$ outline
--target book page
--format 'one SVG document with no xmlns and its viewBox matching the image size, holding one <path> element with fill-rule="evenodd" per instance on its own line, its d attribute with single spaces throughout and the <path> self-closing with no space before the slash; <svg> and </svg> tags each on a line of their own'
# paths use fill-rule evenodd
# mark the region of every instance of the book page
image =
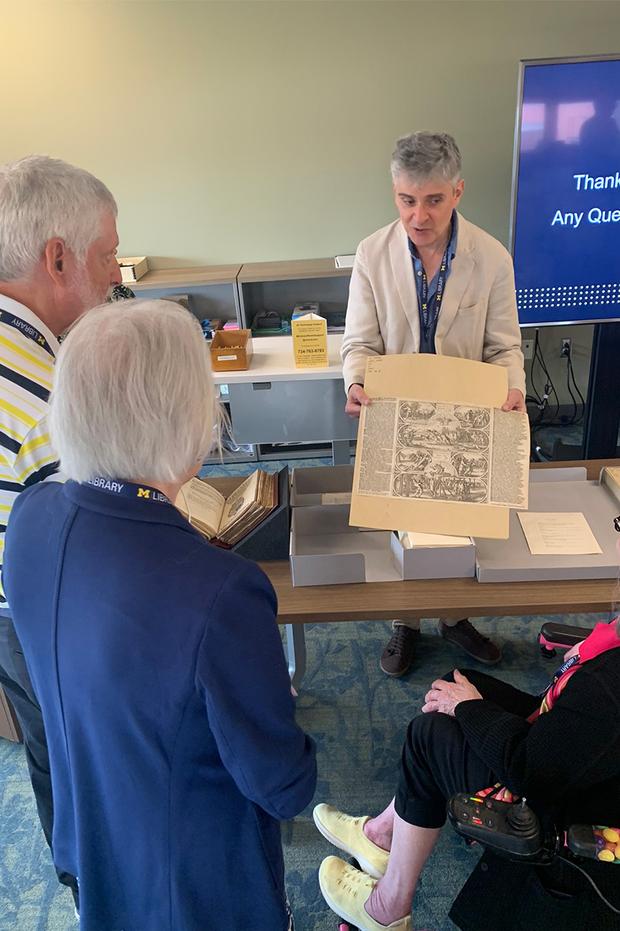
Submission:
<svg viewBox="0 0 620 931">
<path fill-rule="evenodd" d="M 278 504 L 278 473 L 268 473 L 258 469 L 258 477 L 255 501 L 250 501 L 242 512 L 238 511 L 238 516 L 233 517 L 218 536 L 219 542 L 228 546 L 233 546 L 251 532 L 260 523 L 265 519 Z"/>
<path fill-rule="evenodd" d="M 527 414 L 512 411 L 506 412 L 499 409 L 493 409 L 492 414 L 493 428 L 491 458 L 490 491 L 489 498 L 491 503 L 506 505 L 517 508 L 526 508 L 528 501 L 530 434 Z"/>
<path fill-rule="evenodd" d="M 373 357 L 367 361 L 365 388 L 373 403 L 361 409 L 350 521 L 353 526 L 395 530 L 404 525 L 416 531 L 451 535 L 502 538 L 508 537 L 508 507 L 527 508 L 529 463 L 529 426 L 526 414 L 499 411 L 507 396 L 507 372 L 500 366 L 443 356 L 414 354 Z"/>
<path fill-rule="evenodd" d="M 518 516 L 529 548 L 532 555 L 583 555 L 600 554 L 602 551 L 583 513 L 577 512 L 560 513 L 556 512 L 520 512 Z"/>
<path fill-rule="evenodd" d="M 195 521 L 201 526 L 197 528 L 206 533 L 210 538 L 217 536 L 225 503 L 223 495 L 212 486 L 195 477 L 181 487 L 174 505 L 185 515 L 191 524 Z"/>
<path fill-rule="evenodd" d="M 489 408 L 433 402 L 421 402 L 399 398 L 379 398 L 366 408 L 362 435 L 363 457 L 360 465 L 358 491 L 362 494 L 380 494 L 397 497 L 506 505 L 512 507 L 523 507 L 527 500 L 529 437 L 524 415 Z"/>
<path fill-rule="evenodd" d="M 221 518 L 219 530 L 220 534 L 225 532 L 230 525 L 235 521 L 240 519 L 247 509 L 257 501 L 258 493 L 260 470 L 257 470 L 236 489 L 230 494 L 226 500 Z"/>
</svg>

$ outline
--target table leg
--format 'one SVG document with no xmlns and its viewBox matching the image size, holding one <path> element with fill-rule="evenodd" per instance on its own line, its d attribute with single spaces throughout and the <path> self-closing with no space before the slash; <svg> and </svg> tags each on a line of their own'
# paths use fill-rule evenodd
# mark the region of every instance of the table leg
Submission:
<svg viewBox="0 0 620 931">
<path fill-rule="evenodd" d="M 350 465 L 350 440 L 334 440 L 332 443 L 332 449 L 333 465 L 339 465 L 343 464 Z"/>
<path fill-rule="evenodd" d="M 293 688 L 298 690 L 306 668 L 306 653 L 304 624 L 285 624 L 286 638 L 286 652 L 288 663 L 288 669 Z"/>
</svg>

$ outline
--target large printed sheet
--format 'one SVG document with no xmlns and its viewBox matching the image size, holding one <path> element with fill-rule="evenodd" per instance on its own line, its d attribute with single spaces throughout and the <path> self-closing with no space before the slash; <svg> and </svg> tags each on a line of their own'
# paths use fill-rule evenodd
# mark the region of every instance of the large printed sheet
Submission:
<svg viewBox="0 0 620 931">
<path fill-rule="evenodd" d="M 507 372 L 499 366 L 440 356 L 383 356 L 368 362 L 365 387 L 374 402 L 361 412 L 350 524 L 366 527 L 506 538 L 508 534 L 508 507 L 527 508 L 529 457 L 529 427 L 526 415 L 498 410 L 507 395 Z"/>
</svg>

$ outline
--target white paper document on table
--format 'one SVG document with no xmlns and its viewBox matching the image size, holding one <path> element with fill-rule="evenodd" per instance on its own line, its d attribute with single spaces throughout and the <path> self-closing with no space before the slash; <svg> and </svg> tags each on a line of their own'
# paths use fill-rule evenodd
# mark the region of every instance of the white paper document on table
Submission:
<svg viewBox="0 0 620 931">
<path fill-rule="evenodd" d="M 577 512 L 519 512 L 518 517 L 529 548 L 532 555 L 591 555 L 603 553 L 583 513 Z"/>
</svg>

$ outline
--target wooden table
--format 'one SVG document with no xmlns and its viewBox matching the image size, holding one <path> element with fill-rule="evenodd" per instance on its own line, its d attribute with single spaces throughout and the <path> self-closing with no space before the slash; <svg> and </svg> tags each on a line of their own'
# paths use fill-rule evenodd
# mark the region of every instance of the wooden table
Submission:
<svg viewBox="0 0 620 931">
<path fill-rule="evenodd" d="M 299 587 L 293 588 L 288 561 L 261 563 L 262 567 L 272 582 L 278 598 L 278 621 L 286 626 L 289 667 L 294 686 L 299 683 L 305 671 L 305 651 L 304 624 L 367 620 L 389 620 L 395 618 L 503 616 L 550 614 L 591 613 L 608 611 L 615 598 L 617 580 L 588 580 L 488 583 L 481 584 L 474 579 L 426 580 Z M 589 479 L 597 479 L 603 465 L 620 465 L 620 460 L 593 460 L 576 462 L 533 464 L 531 468 L 586 467 Z"/>
</svg>

